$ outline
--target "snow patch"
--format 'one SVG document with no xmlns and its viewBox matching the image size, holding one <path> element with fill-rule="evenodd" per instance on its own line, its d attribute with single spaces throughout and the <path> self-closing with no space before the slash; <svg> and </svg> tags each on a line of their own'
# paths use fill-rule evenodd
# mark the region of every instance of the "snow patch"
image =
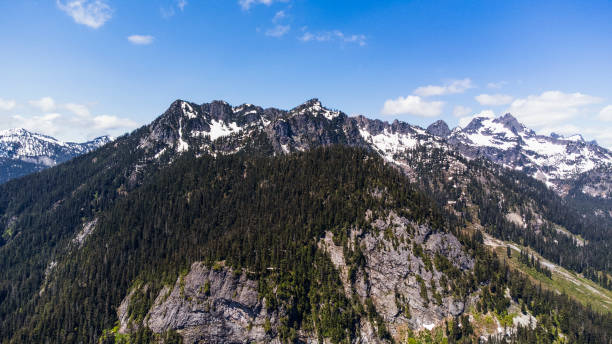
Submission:
<svg viewBox="0 0 612 344">
<path fill-rule="evenodd" d="M 197 116 L 192 107 L 189 103 L 185 102 L 182 102 L 181 105 L 182 110 L 185 115 L 190 119 L 193 119 L 197 117 Z"/>
<path fill-rule="evenodd" d="M 157 159 L 158 159 L 166 152 L 166 148 L 164 148 L 161 150 L 156 154 L 155 154 L 154 158 Z"/>
<path fill-rule="evenodd" d="M 188 150 L 189 149 L 189 145 L 183 140 L 182 127 L 182 118 L 180 118 L 179 121 L 179 130 L 178 132 L 179 136 L 178 143 L 176 149 L 179 152 L 183 152 Z"/>
<path fill-rule="evenodd" d="M 221 137 L 228 136 L 232 134 L 237 133 L 244 129 L 240 127 L 234 122 L 227 124 L 222 121 L 218 121 L 213 119 L 209 125 L 211 130 L 207 131 L 202 131 L 198 132 L 196 131 L 191 134 L 195 137 L 198 136 L 209 136 L 212 142 L 217 139 Z"/>
<path fill-rule="evenodd" d="M 371 144 L 380 152 L 383 157 L 389 161 L 394 161 L 392 155 L 403 152 L 408 149 L 412 149 L 418 145 L 419 141 L 411 135 L 407 134 L 393 133 L 386 129 L 381 133 L 376 135 L 373 135 L 368 131 L 364 129 L 359 129 L 359 133 L 365 141 Z"/>
</svg>

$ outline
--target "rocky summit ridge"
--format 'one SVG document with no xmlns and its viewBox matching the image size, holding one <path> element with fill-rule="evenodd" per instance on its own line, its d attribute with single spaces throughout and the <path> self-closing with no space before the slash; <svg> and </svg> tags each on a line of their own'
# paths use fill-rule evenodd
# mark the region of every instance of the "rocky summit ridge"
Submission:
<svg viewBox="0 0 612 344">
<path fill-rule="evenodd" d="M 306 150 L 320 145 L 341 144 L 370 148 L 379 153 L 386 161 L 398 163 L 397 155 L 420 146 L 457 150 L 463 155 L 470 158 L 483 157 L 508 168 L 521 171 L 543 182 L 561 195 L 566 195 L 572 189 L 574 180 L 580 179 L 591 171 L 605 169 L 612 165 L 612 152 L 592 142 L 587 142 L 579 135 L 565 137 L 554 134 L 550 136 L 540 135 L 523 125 L 510 113 L 496 118 L 482 117 L 474 118 L 467 126 L 450 129 L 444 121 L 437 121 L 425 129 L 396 120 L 391 123 L 362 116 L 349 116 L 341 111 L 328 109 L 317 99 L 312 99 L 290 110 L 260 107 L 250 104 L 233 106 L 221 100 L 200 105 L 182 100 L 175 101 L 164 114 L 147 127 L 148 135 L 142 138 L 141 147 L 146 149 L 150 157 L 160 158 L 164 154 L 170 154 L 192 150 L 197 153 L 226 154 L 242 151 L 261 150 L 280 154 Z M 598 186 L 588 185 L 578 190 L 591 196 L 608 197 L 611 190 L 602 187 L 598 181 Z M 612 179 L 612 174 L 604 173 L 606 180 Z"/>
</svg>

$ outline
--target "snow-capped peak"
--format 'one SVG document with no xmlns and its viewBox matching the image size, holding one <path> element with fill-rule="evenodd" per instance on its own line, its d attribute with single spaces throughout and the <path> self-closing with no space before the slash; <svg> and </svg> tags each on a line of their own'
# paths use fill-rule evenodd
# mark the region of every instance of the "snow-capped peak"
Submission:
<svg viewBox="0 0 612 344">
<path fill-rule="evenodd" d="M 311 114 L 315 116 L 322 116 L 331 121 L 336 118 L 340 115 L 340 111 L 333 111 L 328 109 L 324 107 L 318 99 L 314 98 L 295 108 L 291 112 L 295 114 Z"/>
<path fill-rule="evenodd" d="M 88 142 L 80 143 L 64 142 L 43 134 L 34 133 L 22 128 L 17 128 L 0 131 L 0 165 L 2 173 L 0 176 L 0 182 L 48 167 L 60 163 L 78 155 L 86 153 L 112 141 L 112 138 L 105 136 L 100 137 Z M 23 167 L 27 164 L 27 168 Z"/>
<path fill-rule="evenodd" d="M 552 186 L 561 181 L 591 170 L 599 166 L 612 163 L 612 152 L 598 146 L 594 143 L 588 143 L 579 135 L 564 137 L 553 133 L 549 136 L 539 135 L 519 122 L 511 113 L 498 117 L 478 116 L 472 119 L 467 126 L 454 128 L 448 139 L 449 143 L 455 146 L 465 155 L 473 157 L 484 156 L 495 162 L 515 169 L 522 170 L 536 178 L 541 180 Z"/>
</svg>

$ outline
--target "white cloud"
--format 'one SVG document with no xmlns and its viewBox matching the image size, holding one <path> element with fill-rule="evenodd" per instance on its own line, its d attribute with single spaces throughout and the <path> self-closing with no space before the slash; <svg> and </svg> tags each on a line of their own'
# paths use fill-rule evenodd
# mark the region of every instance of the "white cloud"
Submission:
<svg viewBox="0 0 612 344">
<path fill-rule="evenodd" d="M 57 7 L 73 18 L 76 23 L 85 25 L 92 28 L 96 29 L 104 25 L 112 16 L 112 10 L 105 0 L 74 0 L 66 2 L 59 0 L 57 0 Z"/>
<path fill-rule="evenodd" d="M 489 118 L 493 118 L 495 117 L 495 113 L 491 110 L 484 110 L 479 113 L 477 113 L 471 116 L 464 117 L 459 119 L 459 127 L 463 128 L 467 126 L 474 118 L 482 117 Z"/>
<path fill-rule="evenodd" d="M 414 94 L 424 97 L 463 93 L 467 90 L 474 87 L 470 78 L 466 78 L 461 80 L 454 80 L 444 85 L 440 86 L 434 85 L 422 86 L 415 89 Z"/>
<path fill-rule="evenodd" d="M 44 134 L 53 136 L 57 135 L 60 131 L 60 127 L 57 123 L 59 119 L 61 119 L 61 114 L 55 113 L 49 113 L 47 114 L 27 117 L 20 115 L 14 115 L 9 122 L 9 127 L 14 128 L 24 128 L 31 131 Z"/>
<path fill-rule="evenodd" d="M 154 37 L 150 35 L 132 35 L 127 37 L 128 41 L 129 41 L 133 44 L 138 45 L 147 45 L 151 44 L 154 40 Z"/>
<path fill-rule="evenodd" d="M 265 34 L 268 36 L 275 37 L 281 37 L 288 33 L 290 30 L 290 26 L 288 25 L 276 25 L 275 27 L 267 30 Z"/>
<path fill-rule="evenodd" d="M 539 95 L 531 95 L 525 98 L 517 99 L 513 101 L 507 111 L 511 113 L 520 121 L 529 127 L 536 129 L 565 121 L 577 115 L 584 107 L 601 102 L 600 98 L 580 93 L 566 93 L 559 91 L 546 91 Z"/>
<path fill-rule="evenodd" d="M 118 136 L 137 127 L 138 124 L 133 120 L 110 115 L 89 116 L 82 116 L 71 114 L 53 112 L 39 115 L 13 115 L 6 118 L 0 117 L 0 129 L 21 128 L 55 137 L 61 140 L 77 142 L 86 141 L 99 136 L 106 135 Z"/>
<path fill-rule="evenodd" d="M 9 111 L 16 107 L 16 101 L 14 100 L 4 99 L 0 98 L 0 110 Z"/>
<path fill-rule="evenodd" d="M 275 23 L 285 18 L 286 18 L 286 12 L 283 10 L 277 12 L 276 13 L 272 20 Z"/>
<path fill-rule="evenodd" d="M 80 104 L 72 103 L 68 103 L 64 105 L 64 108 L 79 116 L 83 116 L 83 117 L 91 115 L 90 114 L 90 112 L 87 106 Z"/>
<path fill-rule="evenodd" d="M 160 7 L 160 11 L 161 15 L 164 19 L 167 19 L 174 16 L 176 13 L 176 9 L 180 10 L 182 13 L 188 4 L 189 3 L 185 0 L 176 0 L 174 3 L 167 7 Z"/>
<path fill-rule="evenodd" d="M 471 108 L 460 105 L 456 105 L 453 110 L 453 114 L 454 116 L 459 117 L 467 115 L 472 112 L 472 110 Z"/>
<path fill-rule="evenodd" d="M 612 105 L 609 105 L 605 107 L 599 112 L 599 119 L 605 121 L 612 121 Z"/>
<path fill-rule="evenodd" d="M 0 129 L 21 128 L 53 136 L 61 140 L 80 142 L 104 135 L 120 135 L 135 128 L 138 124 L 131 119 L 107 114 L 97 115 L 92 115 L 88 106 L 76 103 L 57 104 L 51 97 L 46 97 L 39 100 L 31 101 L 31 107 L 28 114 L 0 115 Z"/>
<path fill-rule="evenodd" d="M 362 34 L 352 34 L 348 35 L 338 30 L 332 31 L 327 31 L 316 33 L 305 31 L 299 39 L 302 41 L 307 42 L 314 41 L 318 42 L 337 41 L 345 43 L 355 43 L 361 46 L 366 46 L 366 36 Z"/>
<path fill-rule="evenodd" d="M 505 86 L 508 83 L 505 81 L 501 81 L 499 82 L 491 82 L 487 84 L 487 88 L 494 89 L 499 89 Z"/>
<path fill-rule="evenodd" d="M 275 2 L 287 2 L 290 0 L 239 0 L 239 3 L 243 10 L 249 10 L 253 5 L 262 4 L 268 6 Z"/>
<path fill-rule="evenodd" d="M 475 100 L 482 105 L 489 106 L 497 106 L 509 104 L 513 101 L 513 97 L 509 95 L 499 94 L 481 94 L 477 96 L 476 95 Z"/>
<path fill-rule="evenodd" d="M 49 112 L 55 110 L 56 106 L 54 99 L 50 97 L 44 97 L 38 100 L 33 100 L 29 101 L 30 105 L 39 109 L 43 112 Z"/>
<path fill-rule="evenodd" d="M 408 114 L 425 117 L 434 117 L 440 115 L 442 112 L 443 107 L 445 103 L 441 101 L 435 101 L 429 102 L 425 101 L 419 96 L 410 95 L 406 97 L 399 97 L 394 100 L 390 99 L 385 101 L 383 108 L 380 112 L 384 115 L 399 115 Z"/>
<path fill-rule="evenodd" d="M 137 124 L 133 121 L 129 119 L 125 118 L 120 118 L 116 116 L 106 115 L 99 116 L 93 117 L 93 121 L 95 129 L 106 130 L 114 130 L 124 128 L 134 128 Z"/>
</svg>

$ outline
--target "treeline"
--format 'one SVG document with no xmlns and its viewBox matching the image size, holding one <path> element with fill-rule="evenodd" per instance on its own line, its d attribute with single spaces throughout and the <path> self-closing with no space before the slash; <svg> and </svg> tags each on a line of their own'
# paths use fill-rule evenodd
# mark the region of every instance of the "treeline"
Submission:
<svg viewBox="0 0 612 344">
<path fill-rule="evenodd" d="M 401 154 L 415 171 L 420 188 L 430 194 L 442 208 L 450 204 L 468 222 L 474 220 L 467 204 L 477 205 L 477 220 L 486 228 L 488 233 L 500 239 L 513 241 L 525 246 L 529 246 L 545 258 L 557 264 L 588 276 L 596 282 L 601 282 L 592 271 L 612 273 L 612 236 L 610 236 L 610 221 L 604 221 L 581 208 L 572 200 L 566 201 L 550 190 L 542 183 L 520 172 L 506 169 L 484 159 L 469 160 L 453 152 L 425 147 L 418 147 Z M 545 223 L 536 227 L 531 226 L 524 228 L 508 220 L 506 214 L 517 211 L 527 224 L 538 214 L 548 221 L 564 227 L 575 235 L 579 235 L 586 240 L 585 246 L 577 245 L 575 239 Z M 608 288 L 608 283 L 599 283 Z"/>
<path fill-rule="evenodd" d="M 403 209 L 403 215 L 418 223 L 426 223 L 437 229 L 451 228 L 454 218 L 443 215 L 428 197 L 414 189 L 402 174 L 384 165 L 380 158 L 363 150 L 335 146 L 277 158 L 247 158 L 243 156 L 200 157 L 185 155 L 105 211 L 96 212 L 91 216 L 98 219 L 98 225 L 81 249 L 71 251 L 59 258 L 43 293 L 20 305 L 24 318 L 8 313 L 3 331 L 16 342 L 38 342 L 50 339 L 64 343 L 96 341 L 103 330 L 114 327 L 117 320 L 116 308 L 135 281 L 149 282 L 151 299 L 163 285 L 174 283 L 180 271 L 188 269 L 193 261 L 215 262 L 223 259 L 229 266 L 251 272 L 253 277 L 265 282 L 259 292 L 269 297 L 278 309 L 286 309 L 287 315 L 278 331 L 281 338 L 289 340 L 295 337 L 298 329 L 311 328 L 336 342 L 355 336 L 356 320 L 370 313 L 365 309 L 362 314 L 354 300 L 346 299 L 337 274 L 328 259 L 317 252 L 317 241 L 328 230 L 341 240 L 354 227 L 366 227 L 365 213 L 367 209 L 380 213 L 393 209 Z M 373 190 L 388 190 L 382 199 L 373 196 Z"/>
<path fill-rule="evenodd" d="M 445 274 L 454 294 L 462 299 L 481 289 L 480 310 L 504 313 L 509 303 L 504 291 L 510 287 L 512 298 L 543 320 L 535 329 L 521 329 L 525 335 L 548 339 L 555 338 L 559 330 L 575 343 L 610 343 L 612 317 L 593 312 L 568 298 L 542 290 L 512 271 L 484 247 L 482 233 L 469 234 L 456 216 L 448 213 L 400 172 L 384 164 L 380 157 L 361 149 L 335 146 L 279 157 L 237 155 L 213 157 L 184 154 L 165 169 L 151 172 L 141 184 L 128 186 L 134 171 L 125 170 L 127 163 L 107 161 L 112 168 L 101 169 L 87 156 L 76 162 L 89 177 L 74 175 L 74 180 L 48 177 L 50 191 L 61 189 L 52 197 L 35 198 L 34 189 L 24 188 L 27 198 L 16 197 L 18 186 L 11 183 L 13 199 L 0 198 L 3 214 L 24 214 L 16 222 L 17 235 L 0 249 L 3 278 L 0 291 L 2 343 L 94 343 L 117 324 L 117 308 L 132 286 L 147 284 L 148 288 L 131 308 L 132 315 L 141 320 L 163 286 L 175 284 L 178 276 L 197 260 L 212 265 L 221 260 L 236 270 L 246 271 L 259 282 L 259 294 L 266 297 L 270 312 L 283 310 L 279 328 L 269 329 L 284 342 L 295 341 L 300 330 L 311 331 L 335 343 L 354 340 L 360 319 L 372 321 L 379 337 L 389 339 L 390 335 L 375 308 L 345 295 L 339 276 L 329 258 L 318 250 L 317 243 L 327 230 L 333 233 L 335 241 L 343 244 L 353 228 L 370 228 L 365 217 L 367 209 L 382 217 L 391 209 L 417 223 L 429 225 L 434 231 L 448 231 L 457 236 L 466 250 L 476 261 L 473 272 L 459 273 L 441 256 L 435 256 L 433 265 Z M 448 325 L 449 343 L 467 343 L 476 340 L 462 317 Z M 82 224 L 97 218 L 97 226 L 81 248 L 69 243 Z M 362 267 L 364 258 L 356 251 L 346 253 L 354 269 Z M 133 339 L 145 343 L 153 335 L 144 328 Z M 51 169 L 42 173 L 77 173 L 67 169 Z M 575 315 L 583 322 L 579 324 L 565 321 Z M 176 334 L 168 334 L 168 341 L 178 341 Z M 57 261 L 56 267 L 48 268 L 46 262 Z M 44 183 L 40 176 L 29 180 Z"/>
<path fill-rule="evenodd" d="M 531 254 L 523 250 L 521 250 L 518 258 L 519 262 L 520 262 L 528 267 L 533 268 L 538 272 L 543 274 L 549 278 L 552 278 L 552 274 L 550 270 L 541 264 L 538 258 Z"/>
</svg>

